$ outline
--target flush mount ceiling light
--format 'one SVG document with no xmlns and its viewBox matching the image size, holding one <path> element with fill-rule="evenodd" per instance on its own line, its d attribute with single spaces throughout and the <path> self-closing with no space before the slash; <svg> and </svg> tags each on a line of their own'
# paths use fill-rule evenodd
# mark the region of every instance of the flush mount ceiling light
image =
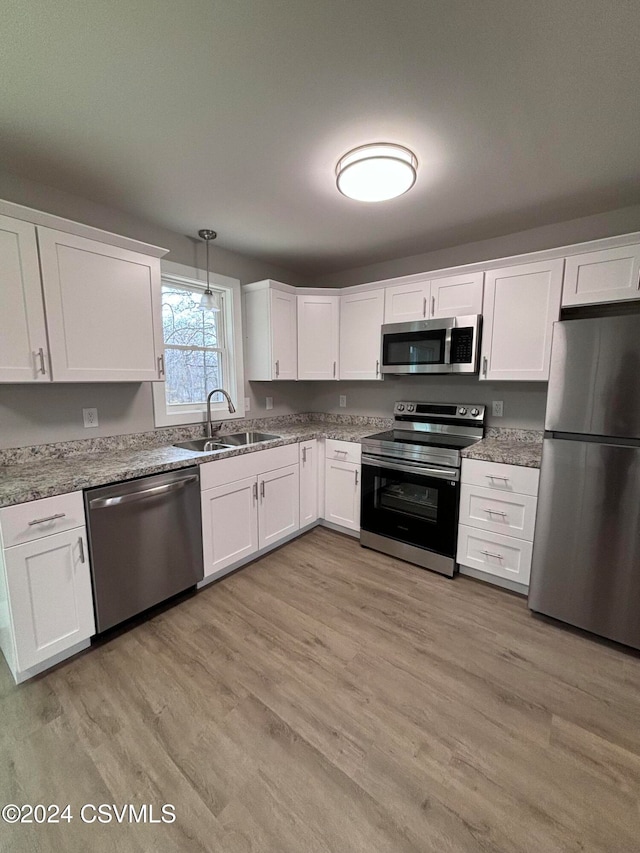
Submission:
<svg viewBox="0 0 640 853">
<path fill-rule="evenodd" d="M 415 154 L 403 146 L 390 143 L 374 143 L 355 148 L 345 154 L 338 162 L 336 167 L 337 187 L 342 194 L 355 200 L 367 202 L 377 202 L 397 197 L 408 191 L 415 184 L 418 162 Z"/>
<path fill-rule="evenodd" d="M 217 233 L 210 229 L 203 229 L 198 232 L 199 237 L 205 241 L 206 249 L 206 265 L 207 283 L 205 291 L 203 293 L 198 307 L 203 310 L 220 311 L 218 295 L 211 290 L 209 280 L 210 273 L 209 262 L 209 242 L 217 237 Z"/>
</svg>

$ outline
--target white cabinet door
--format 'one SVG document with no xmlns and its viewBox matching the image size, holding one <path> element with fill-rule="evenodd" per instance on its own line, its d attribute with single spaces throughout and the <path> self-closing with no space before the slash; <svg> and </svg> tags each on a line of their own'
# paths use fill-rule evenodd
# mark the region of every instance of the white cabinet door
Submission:
<svg viewBox="0 0 640 853">
<path fill-rule="evenodd" d="M 388 287 L 384 291 L 384 324 L 407 322 L 426 319 L 429 315 L 430 307 L 430 281 L 425 281 Z"/>
<path fill-rule="evenodd" d="M 297 335 L 296 302 L 295 295 L 272 288 L 270 292 L 271 308 L 272 363 L 272 379 L 293 380 L 297 379 Z"/>
<path fill-rule="evenodd" d="M 330 380 L 338 378 L 337 368 L 339 356 L 339 295 L 305 295 L 297 297 L 298 365 L 298 380 Z"/>
<path fill-rule="evenodd" d="M 360 530 L 360 466 L 349 462 L 340 462 L 333 459 L 327 459 L 325 465 L 325 519 L 340 526 L 355 530 Z"/>
<path fill-rule="evenodd" d="M 210 578 L 236 562 L 258 551 L 257 478 L 254 476 L 203 491 L 201 496 L 204 564 L 204 578 Z"/>
<path fill-rule="evenodd" d="M 384 316 L 384 290 L 378 290 L 351 294 L 340 297 L 340 355 L 339 374 L 341 379 L 370 380 L 381 379 L 380 362 L 381 328 Z"/>
<path fill-rule="evenodd" d="M 635 299 L 640 299 L 640 244 L 625 247 L 610 249 L 571 256 L 566 259 L 562 300 L 562 306 L 581 305 Z"/>
<path fill-rule="evenodd" d="M 319 490 L 318 476 L 319 472 L 318 459 L 318 441 L 314 439 L 300 443 L 299 447 L 300 457 L 299 461 L 300 481 L 300 527 L 304 527 L 319 519 L 318 500 Z"/>
<path fill-rule="evenodd" d="M 532 542 L 478 529 L 464 525 L 459 525 L 457 553 L 456 561 L 462 565 L 525 586 L 529 584 L 532 554 Z"/>
<path fill-rule="evenodd" d="M 299 465 L 293 465 L 258 476 L 260 499 L 258 511 L 259 521 L 259 545 L 261 549 L 278 541 L 299 529 Z"/>
<path fill-rule="evenodd" d="M 46 228 L 38 228 L 43 286 L 48 327 L 53 380 L 69 382 L 130 381 L 158 380 L 163 378 L 162 348 L 160 263 L 158 259 L 84 238 Z"/>
<path fill-rule="evenodd" d="M 24 671 L 58 654 L 91 637 L 95 632 L 94 614 L 86 535 L 83 527 L 44 537 L 31 542 L 5 549 L 5 561 L 9 600 L 14 629 L 18 671 Z"/>
<path fill-rule="evenodd" d="M 483 286 L 484 272 L 465 274 L 431 280 L 431 293 L 430 314 L 431 318 L 440 318 L 478 314 L 482 314 Z"/>
<path fill-rule="evenodd" d="M 481 380 L 548 381 L 552 327 L 559 316 L 562 283 L 563 259 L 520 265 L 486 272 L 483 316 L 482 355 Z"/>
<path fill-rule="evenodd" d="M 35 227 L 31 224 L 0 215 L 0 382 L 50 381 L 48 346 L 47 342 Z"/>
</svg>

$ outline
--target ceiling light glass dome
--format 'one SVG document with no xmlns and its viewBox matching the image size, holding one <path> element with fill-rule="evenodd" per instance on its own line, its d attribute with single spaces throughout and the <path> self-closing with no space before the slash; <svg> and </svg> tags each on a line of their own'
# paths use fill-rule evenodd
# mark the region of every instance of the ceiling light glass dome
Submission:
<svg viewBox="0 0 640 853">
<path fill-rule="evenodd" d="M 336 167 L 337 187 L 342 194 L 355 200 L 367 202 L 377 202 L 394 198 L 407 192 L 416 182 L 418 161 L 414 153 L 403 146 L 389 143 L 375 143 L 358 147 L 346 153 L 338 162 Z"/>
</svg>

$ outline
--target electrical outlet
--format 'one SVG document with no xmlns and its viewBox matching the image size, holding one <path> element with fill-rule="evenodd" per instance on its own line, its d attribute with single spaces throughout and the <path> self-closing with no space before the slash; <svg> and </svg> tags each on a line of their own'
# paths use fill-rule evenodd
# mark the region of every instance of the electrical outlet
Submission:
<svg viewBox="0 0 640 853">
<path fill-rule="evenodd" d="M 83 408 L 83 423 L 85 428 L 91 428 L 98 427 L 99 423 L 98 416 L 98 412 L 97 408 Z"/>
<path fill-rule="evenodd" d="M 266 399 L 266 409 L 269 410 L 273 409 L 273 397 L 267 396 Z"/>
<path fill-rule="evenodd" d="M 503 401 L 492 401 L 492 415 L 496 417 L 503 417 L 504 413 L 503 405 Z"/>
<path fill-rule="evenodd" d="M 244 404 L 245 412 L 251 411 L 250 410 L 250 398 L 245 396 L 244 400 Z"/>
<path fill-rule="evenodd" d="M 347 400 L 346 395 L 340 395 L 339 400 L 339 406 L 342 407 L 346 407 L 347 403 Z"/>
</svg>

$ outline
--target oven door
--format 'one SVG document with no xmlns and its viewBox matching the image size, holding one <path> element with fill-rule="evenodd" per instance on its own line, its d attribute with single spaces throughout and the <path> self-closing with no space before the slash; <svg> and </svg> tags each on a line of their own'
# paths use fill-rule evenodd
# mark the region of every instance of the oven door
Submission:
<svg viewBox="0 0 640 853">
<path fill-rule="evenodd" d="M 363 455 L 362 459 L 361 526 L 363 530 L 433 551 L 451 558 L 455 557 L 459 498 L 459 470 Z"/>
<path fill-rule="evenodd" d="M 454 319 L 439 321 L 418 321 L 413 323 L 387 324 L 382 327 L 382 340 L 381 351 L 382 373 L 399 374 L 451 373 L 450 359 L 451 341 L 451 334 L 454 324 Z"/>
</svg>

